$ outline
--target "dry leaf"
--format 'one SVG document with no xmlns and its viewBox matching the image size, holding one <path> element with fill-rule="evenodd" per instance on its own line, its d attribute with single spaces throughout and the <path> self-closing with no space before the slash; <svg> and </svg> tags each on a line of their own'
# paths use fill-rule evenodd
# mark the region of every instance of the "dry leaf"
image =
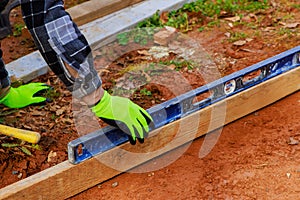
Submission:
<svg viewBox="0 0 300 200">
<path fill-rule="evenodd" d="M 235 42 L 234 41 L 233 45 L 238 46 L 242 46 L 246 44 L 248 42 L 244 40 L 240 40 Z"/>
<path fill-rule="evenodd" d="M 285 28 L 291 28 L 289 29 L 297 28 L 300 24 L 300 23 L 296 23 L 298 22 L 294 23 L 289 23 L 284 25 Z"/>
<path fill-rule="evenodd" d="M 46 113 L 41 111 L 35 110 L 32 112 L 32 116 L 44 116 L 45 114 Z"/>
<path fill-rule="evenodd" d="M 258 19 L 258 17 L 254 14 L 249 14 L 249 18 L 250 17 L 255 19 L 256 22 Z"/>
<path fill-rule="evenodd" d="M 274 27 L 267 27 L 262 30 L 265 32 L 270 32 L 268 31 L 276 30 L 276 28 Z"/>
<path fill-rule="evenodd" d="M 146 50 L 139 50 L 137 51 L 140 55 L 144 55 L 149 56 L 152 55 Z"/>
<path fill-rule="evenodd" d="M 56 110 L 56 115 L 59 116 L 63 114 L 65 110 L 63 107 L 62 109 Z"/>
<path fill-rule="evenodd" d="M 235 22 L 240 21 L 241 17 L 240 19 L 240 16 L 237 16 L 233 17 L 226 18 L 224 19 L 231 22 Z"/>
<path fill-rule="evenodd" d="M 57 155 L 57 153 L 52 151 L 49 152 L 51 153 L 49 153 L 47 158 L 47 162 L 51 162 L 52 158 L 55 158 Z"/>
<path fill-rule="evenodd" d="M 230 32 L 226 32 L 224 35 L 229 38 L 231 35 L 231 33 Z"/>
</svg>

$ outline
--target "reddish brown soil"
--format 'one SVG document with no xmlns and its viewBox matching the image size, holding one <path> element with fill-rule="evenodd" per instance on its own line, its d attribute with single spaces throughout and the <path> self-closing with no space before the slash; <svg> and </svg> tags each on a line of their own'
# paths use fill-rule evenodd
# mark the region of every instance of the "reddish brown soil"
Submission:
<svg viewBox="0 0 300 200">
<path fill-rule="evenodd" d="M 203 158 L 199 158 L 199 152 L 204 138 L 196 139 L 184 154 L 173 163 L 157 171 L 145 173 L 124 173 L 112 179 L 98 185 L 70 199 L 295 199 L 299 198 L 300 169 L 298 165 L 299 154 L 300 128 L 299 118 L 300 110 L 300 93 L 297 92 L 265 108 L 251 114 L 224 127 L 220 138 L 210 154 Z M 59 95 L 53 102 L 41 107 L 31 107 L 19 110 L 13 113 L 3 107 L 4 117 L 4 123 L 8 125 L 37 131 L 41 133 L 42 138 L 39 144 L 42 150 L 37 150 L 29 146 L 25 146 L 32 152 L 32 156 L 28 156 L 17 147 L 13 148 L 0 148 L 0 168 L 1 174 L 0 188 L 61 162 L 67 160 L 67 143 L 78 137 L 73 120 L 71 104 L 72 96 L 52 73 L 33 80 L 45 82 L 53 86 Z M 286 1 L 277 1 L 276 9 L 254 14 L 259 20 L 253 22 L 259 26 L 255 29 L 240 25 L 231 28 L 228 21 L 222 21 L 219 27 L 208 28 L 202 32 L 196 30 L 186 33 L 192 38 L 198 41 L 214 59 L 222 75 L 226 75 L 246 67 L 284 51 L 299 45 L 300 38 L 299 27 L 290 28 L 291 33 L 280 34 L 278 30 L 286 24 L 300 22 L 299 9 L 290 9 Z M 30 52 L 34 47 L 25 30 L 21 37 L 10 37 L 2 41 L 5 62 L 9 62 L 26 52 Z M 147 85 L 147 89 L 152 92 L 152 97 L 137 94 L 129 98 L 146 108 L 172 97 L 170 91 L 156 85 Z M 105 89 L 111 89 L 111 79 L 117 79 L 119 67 L 127 65 L 122 59 L 101 71 Z M 227 40 L 227 32 L 245 32 L 251 39 L 245 45 L 237 46 Z M 196 77 L 197 71 L 184 69 L 179 71 L 190 83 L 193 88 L 204 82 Z M 164 161 L 181 148 L 144 164 L 151 166 Z M 1 143 L 21 143 L 15 139 L 0 136 Z M 96 67 L 104 60 L 95 59 Z M 254 20 L 254 17 L 250 19 L 245 17 L 245 20 Z M 135 59 L 128 59 L 131 64 Z M 283 17 L 287 15 L 294 17 L 289 18 Z"/>
<path fill-rule="evenodd" d="M 299 141 L 300 137 L 300 126 L 299 122 L 300 110 L 300 91 L 274 104 L 247 116 L 224 127 L 220 138 L 217 144 L 209 155 L 203 158 L 199 159 L 199 151 L 203 142 L 203 138 L 194 141 L 188 149 L 178 160 L 166 167 L 160 170 L 148 173 L 125 173 L 78 195 L 70 199 L 78 200 L 83 199 L 183 199 L 299 199 L 300 192 L 299 189 L 300 180 L 299 153 L 300 149 L 299 145 L 292 145 L 288 144 L 291 137 Z M 147 165 L 155 165 L 166 160 L 179 149 L 151 161 Z M 117 182 L 118 187 L 111 187 Z"/>
</svg>

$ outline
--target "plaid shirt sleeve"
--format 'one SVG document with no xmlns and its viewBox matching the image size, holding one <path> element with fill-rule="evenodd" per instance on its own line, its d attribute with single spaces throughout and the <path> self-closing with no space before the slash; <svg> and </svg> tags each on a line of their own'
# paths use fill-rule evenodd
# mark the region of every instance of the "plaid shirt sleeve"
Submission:
<svg viewBox="0 0 300 200">
<path fill-rule="evenodd" d="M 102 85 L 101 80 L 94 67 L 93 59 L 90 47 L 86 39 L 72 20 L 69 14 L 65 11 L 62 0 L 21 0 L 21 8 L 24 21 L 34 40 L 36 45 L 44 59 L 52 70 L 63 82 L 76 98 L 81 98 L 93 92 Z M 76 77 L 72 76 L 70 72 L 66 67 L 64 63 L 67 63 L 71 68 L 77 72 Z"/>
<path fill-rule="evenodd" d="M 10 85 L 10 80 L 8 76 L 8 73 L 5 68 L 5 65 L 2 59 L 2 51 L 0 48 L 0 99 L 6 95 L 7 93 L 6 87 L 7 89 Z M 0 46 L 1 48 L 1 44 Z"/>
</svg>

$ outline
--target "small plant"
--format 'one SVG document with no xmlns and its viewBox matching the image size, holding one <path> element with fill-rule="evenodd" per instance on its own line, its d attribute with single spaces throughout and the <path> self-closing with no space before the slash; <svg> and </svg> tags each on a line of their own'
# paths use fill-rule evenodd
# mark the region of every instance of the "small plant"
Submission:
<svg viewBox="0 0 300 200">
<path fill-rule="evenodd" d="M 32 156 L 32 154 L 30 150 L 28 149 L 32 149 L 41 150 L 41 147 L 37 144 L 26 145 L 25 142 L 22 141 L 20 144 L 16 143 L 2 143 L 1 146 L 5 148 L 10 148 L 16 150 L 20 150 L 25 154 L 29 156 Z"/>
<path fill-rule="evenodd" d="M 192 30 L 192 28 L 190 27 L 188 15 L 186 12 L 181 13 L 181 12 L 177 14 L 176 12 L 170 12 L 169 16 L 168 21 L 166 24 L 167 26 L 171 26 L 181 30 L 184 32 L 186 32 L 190 30 Z"/>
<path fill-rule="evenodd" d="M 284 34 L 291 35 L 292 33 L 292 31 L 290 29 L 281 27 L 278 31 L 278 34 L 281 35 L 286 35 Z"/>
<path fill-rule="evenodd" d="M 300 10 L 300 4 L 292 4 L 292 7 L 297 9 Z"/>
<path fill-rule="evenodd" d="M 153 16 L 149 18 L 138 23 L 137 27 L 139 28 L 152 27 L 162 27 L 163 25 L 163 24 L 160 18 L 160 11 L 158 10 Z"/>
<path fill-rule="evenodd" d="M 220 20 L 214 20 L 216 21 L 212 21 L 207 24 L 207 27 L 211 27 L 220 26 Z"/>
<path fill-rule="evenodd" d="M 234 32 L 232 33 L 231 34 L 231 35 L 229 39 L 229 42 L 233 42 L 243 39 L 247 38 L 249 36 L 245 33 L 241 32 Z"/>
<path fill-rule="evenodd" d="M 199 0 L 189 3 L 183 5 L 180 9 L 171 11 L 168 14 L 168 21 L 163 23 L 161 19 L 158 11 L 151 17 L 139 23 L 137 27 L 161 27 L 166 25 L 175 27 L 183 31 L 187 31 L 191 30 L 193 25 L 194 25 L 195 21 L 189 19 L 189 13 L 199 13 L 204 16 L 210 17 L 216 21 L 220 17 L 222 12 L 232 16 L 237 14 L 240 12 L 254 12 L 254 11 L 267 9 L 269 6 L 267 0 L 256 1 L 248 0 L 217 0 L 213 1 L 203 0 Z M 209 25 L 218 25 L 219 22 L 214 22 Z M 203 20 L 199 19 L 196 23 L 200 24 L 199 23 Z"/>
<path fill-rule="evenodd" d="M 201 26 L 202 27 L 198 28 L 198 31 L 201 32 L 205 30 L 205 27 Z"/>
<path fill-rule="evenodd" d="M 58 116 L 53 113 L 51 116 L 51 120 L 55 121 L 58 117 Z"/>
<path fill-rule="evenodd" d="M 140 94 L 144 95 L 145 96 L 152 96 L 152 92 L 148 90 L 145 88 L 144 88 L 140 90 Z"/>
<path fill-rule="evenodd" d="M 18 24 L 20 23 L 14 25 L 14 27 L 13 36 L 16 37 L 21 36 L 22 35 L 22 31 L 25 27 L 25 25 L 23 24 Z"/>
<path fill-rule="evenodd" d="M 153 40 L 153 36 L 155 32 L 156 31 L 152 28 L 137 28 L 126 32 L 124 32 L 117 35 L 117 39 L 119 44 L 124 46 L 131 42 L 134 42 L 138 44 L 145 45 L 149 42 L 147 41 Z"/>
<path fill-rule="evenodd" d="M 168 65 L 175 65 L 175 70 L 177 71 L 181 70 L 181 69 L 186 67 L 189 70 L 193 69 L 194 67 L 192 62 L 187 60 L 172 60 L 170 61 L 161 61 L 160 64 L 166 65 L 170 66 Z"/>
<path fill-rule="evenodd" d="M 123 32 L 125 33 L 121 33 L 117 35 L 117 39 L 119 44 L 124 46 L 128 44 L 129 42 L 128 32 Z"/>
</svg>

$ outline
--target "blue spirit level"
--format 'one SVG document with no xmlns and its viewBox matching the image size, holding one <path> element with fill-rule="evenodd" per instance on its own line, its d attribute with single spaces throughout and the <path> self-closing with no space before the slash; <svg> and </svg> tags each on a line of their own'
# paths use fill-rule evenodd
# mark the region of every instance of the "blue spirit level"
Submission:
<svg viewBox="0 0 300 200">
<path fill-rule="evenodd" d="M 154 130 L 167 124 L 182 118 L 190 114 L 229 97 L 279 75 L 300 66 L 300 45 L 294 48 L 241 70 L 198 88 L 181 95 L 177 97 L 155 106 L 147 110 L 154 120 Z M 116 128 L 108 126 L 72 141 L 68 145 L 68 153 L 69 161 L 74 164 L 77 164 L 96 155 L 97 155 L 124 143 L 128 141 L 127 135 L 120 130 Z M 196 103 L 193 103 L 194 98 L 200 95 L 208 92 L 209 90 L 213 94 L 209 97 Z M 249 79 L 244 77 L 250 76 L 252 73 L 257 74 Z"/>
</svg>

